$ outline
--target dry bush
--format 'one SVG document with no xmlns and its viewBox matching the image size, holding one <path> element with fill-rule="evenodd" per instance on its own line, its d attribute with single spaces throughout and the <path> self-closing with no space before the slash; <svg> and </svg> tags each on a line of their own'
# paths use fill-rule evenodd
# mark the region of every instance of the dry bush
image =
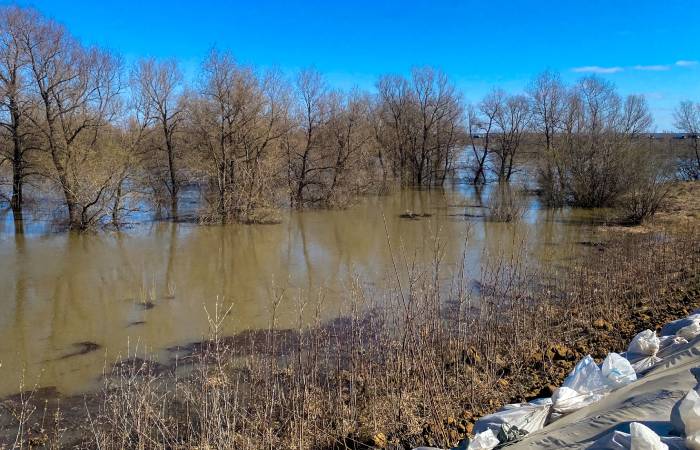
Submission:
<svg viewBox="0 0 700 450">
<path fill-rule="evenodd" d="M 623 214 L 623 222 L 630 224 L 635 225 L 653 217 L 664 205 L 669 193 L 670 185 L 667 181 L 654 177 L 654 178 L 643 180 L 635 184 L 624 197 L 620 200 L 620 204 Z"/>
<path fill-rule="evenodd" d="M 512 222 L 520 220 L 526 211 L 526 200 L 522 192 L 516 188 L 504 183 L 499 183 L 499 185 L 494 189 L 489 197 L 488 204 L 488 212 L 486 216 L 488 220 L 496 222 Z"/>
<path fill-rule="evenodd" d="M 536 106 L 535 126 L 543 131 L 545 141 L 538 168 L 538 179 L 542 195 L 548 205 L 559 206 L 566 204 L 587 208 L 614 206 L 629 190 L 640 170 L 648 172 L 656 163 L 644 152 L 641 137 L 651 124 L 651 116 L 644 97 L 633 95 L 621 98 L 614 85 L 597 77 L 585 77 L 573 86 L 565 88 L 558 79 L 545 74 L 530 91 Z"/>
</svg>

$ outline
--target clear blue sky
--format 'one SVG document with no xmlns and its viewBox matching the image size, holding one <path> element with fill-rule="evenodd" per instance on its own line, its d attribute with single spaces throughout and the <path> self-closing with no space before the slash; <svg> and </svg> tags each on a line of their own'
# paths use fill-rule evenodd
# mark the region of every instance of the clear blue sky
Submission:
<svg viewBox="0 0 700 450">
<path fill-rule="evenodd" d="M 241 62 L 263 67 L 278 67 L 290 73 L 298 68 L 313 66 L 326 74 L 331 84 L 343 88 L 355 85 L 370 89 L 380 73 L 407 73 L 413 65 L 431 65 L 445 70 L 472 102 L 496 85 L 519 92 L 536 73 L 547 68 L 559 71 L 566 80 L 574 80 L 585 72 L 598 72 L 615 83 L 622 93 L 646 93 L 655 115 L 657 130 L 671 129 L 671 110 L 682 99 L 700 100 L 700 31 L 700 0 L 653 0 L 433 1 L 396 0 L 392 1 L 209 1 L 134 1 L 30 0 L 17 3 L 34 7 L 67 26 L 70 31 L 85 42 L 105 46 L 122 54 L 128 61 L 144 56 L 179 58 L 190 76 L 211 47 L 231 50 Z"/>
</svg>

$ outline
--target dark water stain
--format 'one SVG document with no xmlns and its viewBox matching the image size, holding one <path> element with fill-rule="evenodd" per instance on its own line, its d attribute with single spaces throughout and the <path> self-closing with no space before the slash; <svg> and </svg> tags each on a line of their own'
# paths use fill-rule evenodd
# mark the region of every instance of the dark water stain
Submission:
<svg viewBox="0 0 700 450">
<path fill-rule="evenodd" d="M 421 218 L 425 218 L 432 217 L 432 214 L 428 213 L 422 213 L 406 212 L 401 214 L 400 213 L 399 217 L 405 219 L 417 220 Z"/>
<path fill-rule="evenodd" d="M 72 352 L 62 356 L 57 359 L 62 360 L 67 359 L 73 357 L 87 354 L 97 350 L 102 347 L 98 344 L 93 342 L 87 341 L 75 343 L 72 345 L 77 349 Z"/>
</svg>

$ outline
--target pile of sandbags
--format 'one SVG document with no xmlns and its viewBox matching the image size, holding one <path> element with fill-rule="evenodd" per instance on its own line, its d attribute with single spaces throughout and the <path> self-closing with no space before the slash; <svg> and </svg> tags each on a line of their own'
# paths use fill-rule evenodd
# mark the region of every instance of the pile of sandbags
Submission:
<svg viewBox="0 0 700 450">
<path fill-rule="evenodd" d="M 581 360 L 563 382 L 562 386 L 555 391 L 552 397 L 553 409 L 559 416 L 570 413 L 598 401 L 612 390 L 623 386 L 636 380 L 636 372 L 628 360 L 616 353 L 610 353 L 599 368 L 590 354 Z"/>
</svg>

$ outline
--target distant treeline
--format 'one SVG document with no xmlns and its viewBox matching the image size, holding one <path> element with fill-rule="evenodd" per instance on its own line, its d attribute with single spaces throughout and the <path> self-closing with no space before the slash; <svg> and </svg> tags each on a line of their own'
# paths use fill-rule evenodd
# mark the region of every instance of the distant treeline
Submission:
<svg viewBox="0 0 700 450">
<path fill-rule="evenodd" d="M 643 96 L 620 97 L 610 83 L 592 76 L 565 87 L 556 74 L 544 73 L 532 82 L 525 95 L 510 95 L 496 89 L 476 105 L 468 105 L 444 73 L 430 68 L 414 69 L 410 77 L 388 75 L 378 79 L 375 92 L 333 90 L 315 70 L 303 70 L 291 79 L 276 71 L 262 71 L 238 63 L 230 53 L 212 50 L 202 64 L 196 83 L 186 83 L 177 61 L 145 59 L 127 67 L 118 56 L 103 49 L 84 46 L 62 26 L 30 9 L 6 6 L 0 10 L 0 165 L 6 187 L 3 191 L 13 210 L 21 216 L 24 186 L 32 183 L 60 191 L 71 229 L 83 230 L 105 223 L 118 224 L 143 197 L 176 217 L 182 188 L 193 183 L 201 187 L 207 201 L 201 220 L 254 222 L 270 220 L 282 204 L 297 208 L 342 206 L 357 195 L 392 184 L 440 186 L 454 170 L 457 157 L 469 148 L 470 183 L 486 183 L 488 174 L 504 182 L 511 180 L 525 134 L 537 133 L 539 187 L 548 203 L 606 207 L 631 190 L 630 180 L 649 171 L 648 179 L 658 175 L 648 158 L 639 158 L 635 137 L 648 132 L 652 119 Z M 679 129 L 697 135 L 700 130 L 700 106 L 684 102 L 675 113 Z M 683 158 L 681 172 L 691 179 L 700 177 L 697 139 L 690 139 L 688 158 Z"/>
</svg>

